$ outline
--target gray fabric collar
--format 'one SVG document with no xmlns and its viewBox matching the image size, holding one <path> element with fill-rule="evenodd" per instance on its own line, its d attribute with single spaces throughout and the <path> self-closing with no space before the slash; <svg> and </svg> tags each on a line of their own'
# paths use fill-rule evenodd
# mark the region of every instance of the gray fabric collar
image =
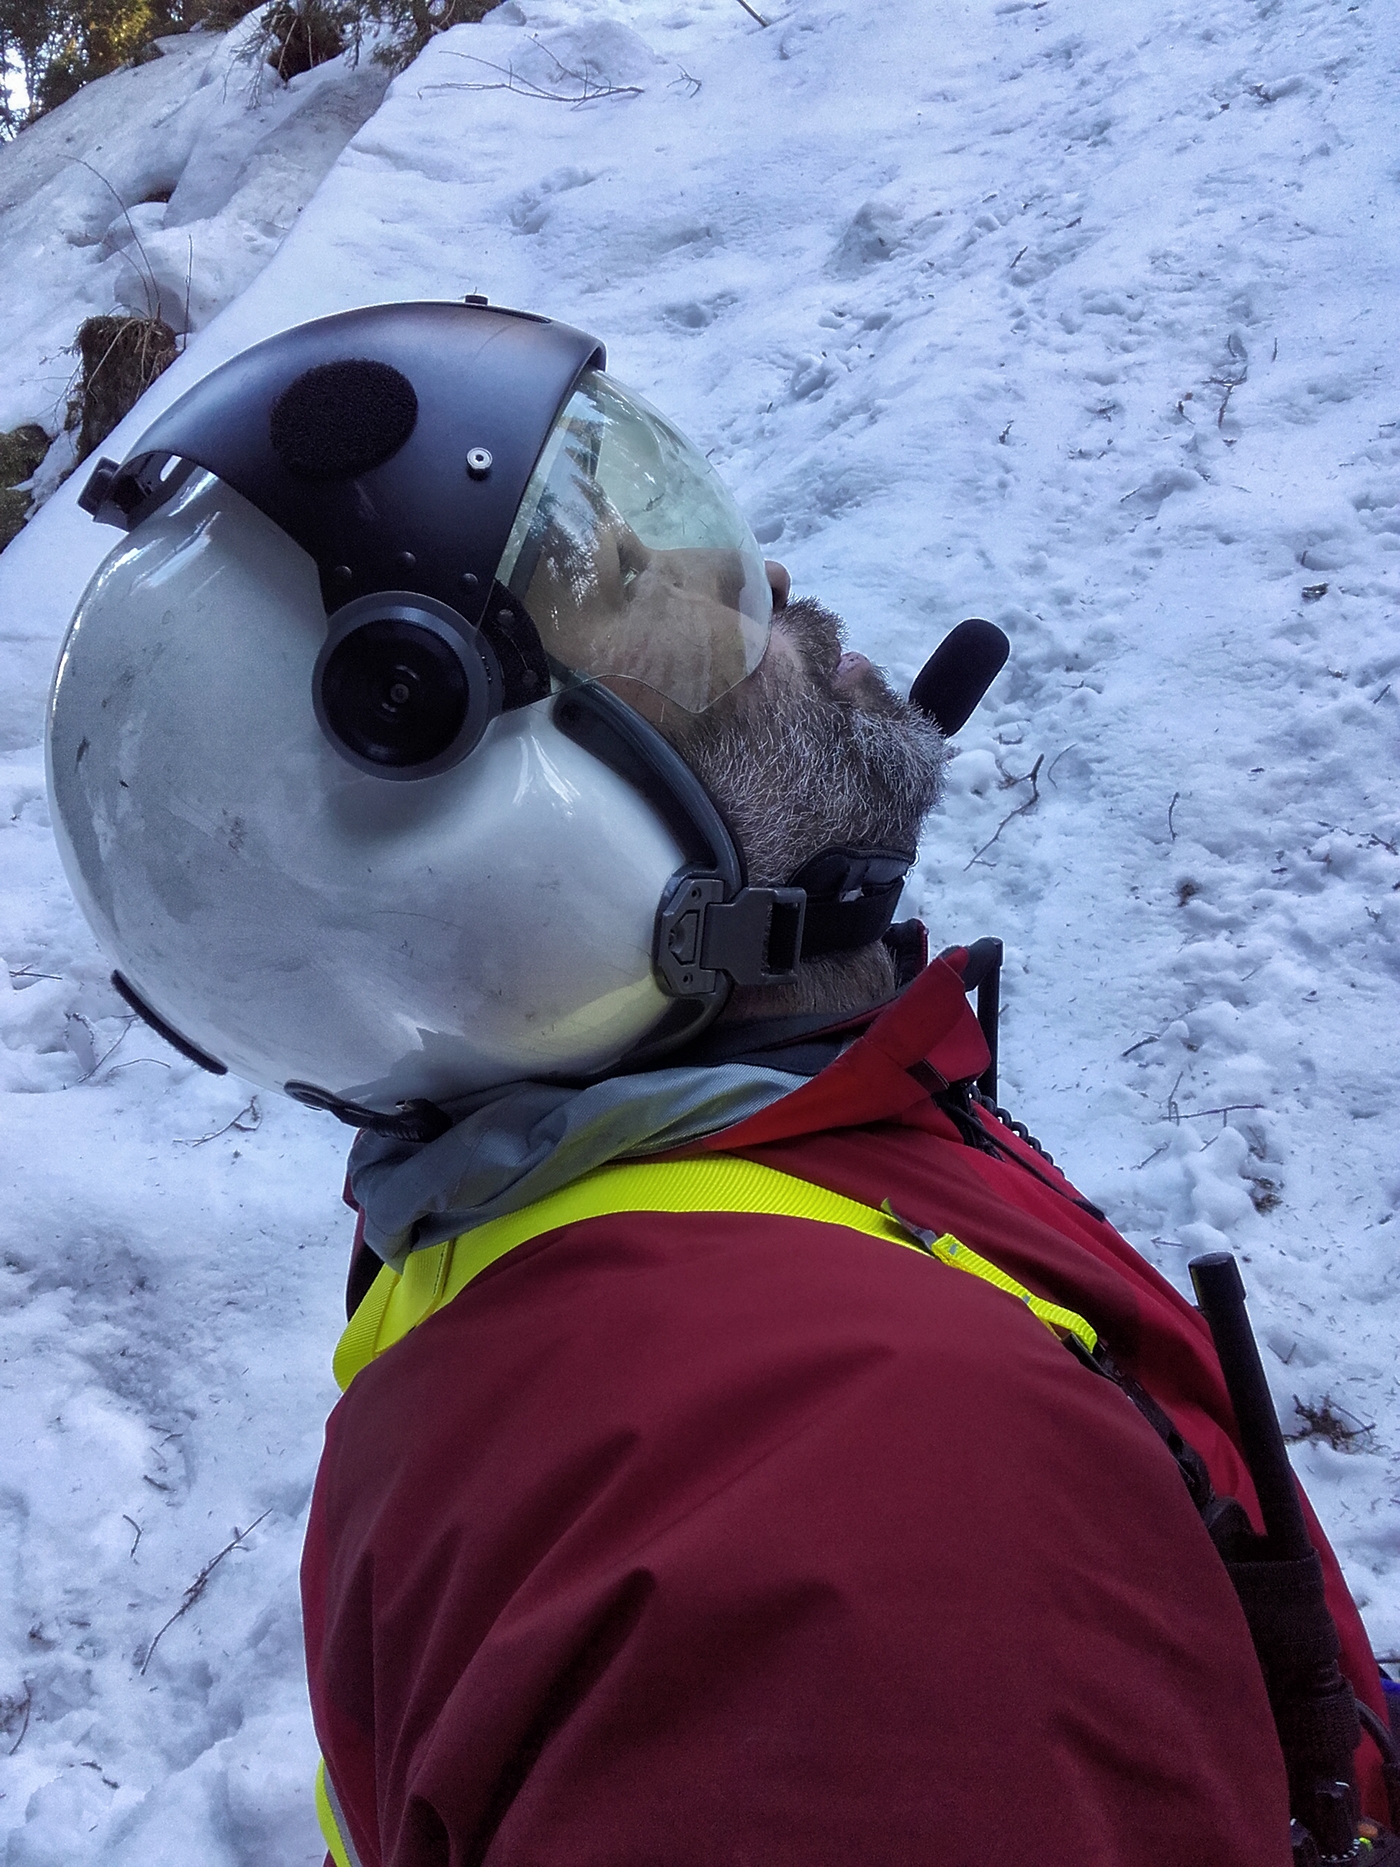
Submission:
<svg viewBox="0 0 1400 1867">
<path fill-rule="evenodd" d="M 365 1241 L 386 1262 L 400 1269 L 409 1252 L 432 1246 L 530 1204 L 610 1160 L 662 1153 L 736 1124 L 795 1090 L 803 1079 L 791 1072 L 738 1062 L 674 1068 L 609 1078 L 580 1089 L 529 1081 L 481 1092 L 447 1105 L 455 1126 L 430 1144 L 395 1141 L 363 1130 L 352 1147 L 349 1164 L 350 1189 L 365 1218 Z"/>
</svg>

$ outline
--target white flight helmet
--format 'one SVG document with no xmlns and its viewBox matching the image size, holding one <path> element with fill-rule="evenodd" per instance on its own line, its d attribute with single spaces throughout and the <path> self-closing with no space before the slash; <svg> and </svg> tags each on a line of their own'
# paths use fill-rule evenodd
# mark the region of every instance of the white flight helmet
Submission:
<svg viewBox="0 0 1400 1867">
<path fill-rule="evenodd" d="M 751 889 L 716 807 L 654 726 L 672 708 L 698 714 L 755 668 L 769 639 L 771 600 L 760 550 L 728 494 L 702 457 L 658 414 L 607 376 L 597 340 L 566 326 L 473 301 L 375 306 L 291 329 L 221 366 L 162 415 L 123 464 L 100 461 L 81 497 L 87 510 L 127 532 L 88 586 L 60 652 L 48 722 L 49 781 L 59 845 L 75 895 L 116 966 L 116 986 L 145 1018 L 195 1060 L 389 1131 L 426 1139 L 447 1124 L 435 1102 L 524 1076 L 584 1077 L 659 1056 L 716 1016 L 733 984 L 789 978 L 802 950 L 804 889 Z"/>
</svg>

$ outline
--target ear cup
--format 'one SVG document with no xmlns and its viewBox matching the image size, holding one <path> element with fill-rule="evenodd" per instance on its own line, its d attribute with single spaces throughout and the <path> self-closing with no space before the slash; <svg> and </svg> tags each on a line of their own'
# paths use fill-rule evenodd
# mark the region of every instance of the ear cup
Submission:
<svg viewBox="0 0 1400 1867">
<path fill-rule="evenodd" d="M 481 634 L 448 606 L 420 596 L 391 592 L 362 598 L 337 612 L 313 674 L 313 701 L 319 725 L 336 751 L 359 769 L 390 779 L 417 779 L 445 771 L 469 755 L 501 708 L 502 680 L 494 652 Z"/>
</svg>

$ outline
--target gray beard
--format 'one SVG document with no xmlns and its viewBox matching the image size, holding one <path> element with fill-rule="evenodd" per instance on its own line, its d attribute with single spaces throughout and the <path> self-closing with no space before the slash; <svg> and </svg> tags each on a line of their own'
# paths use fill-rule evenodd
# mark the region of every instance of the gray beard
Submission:
<svg viewBox="0 0 1400 1867">
<path fill-rule="evenodd" d="M 743 853 L 750 884 L 780 886 L 814 856 L 836 845 L 916 850 L 924 821 L 942 793 L 949 752 L 944 736 L 927 716 L 895 693 L 882 671 L 873 668 L 839 698 L 831 685 L 842 650 L 842 623 L 833 613 L 807 598 L 782 611 L 782 626 L 799 650 L 801 672 L 770 655 L 749 679 L 697 717 L 667 721 L 667 734 L 720 808 Z M 726 1022 L 790 1015 L 853 1013 L 888 1000 L 898 990 L 894 961 L 882 942 L 804 962 L 791 984 L 735 988 L 723 1015 Z"/>
<path fill-rule="evenodd" d="M 949 750 L 940 731 L 923 713 L 896 694 L 881 671 L 872 668 L 850 698 L 837 696 L 830 685 L 841 653 L 842 623 L 830 611 L 806 598 L 781 613 L 781 625 L 799 650 L 802 674 L 769 656 L 744 684 L 672 735 L 673 741 L 721 809 L 744 854 L 751 884 L 779 886 L 821 850 L 844 845 L 915 850 L 923 822 L 941 795 Z"/>
</svg>

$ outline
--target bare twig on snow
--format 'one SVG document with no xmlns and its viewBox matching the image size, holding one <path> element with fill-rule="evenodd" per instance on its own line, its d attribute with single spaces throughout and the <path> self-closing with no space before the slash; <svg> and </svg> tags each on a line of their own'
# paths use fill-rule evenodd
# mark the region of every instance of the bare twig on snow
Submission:
<svg viewBox="0 0 1400 1867">
<path fill-rule="evenodd" d="M 1172 1118 L 1177 1121 L 1219 1114 L 1223 1118 L 1232 1112 L 1264 1109 L 1268 1105 L 1258 1104 L 1236 1104 L 1193 1111 L 1179 1112 Z M 1226 1125 L 1222 1119 L 1222 1126 Z"/>
<path fill-rule="evenodd" d="M 1038 785 L 1039 773 L 1045 757 L 1042 753 L 1037 758 L 1031 770 L 1021 778 L 1010 781 L 1014 783 L 1031 782 L 1033 795 L 1004 818 L 991 838 L 976 851 L 965 866 L 965 872 L 985 854 L 998 840 L 1002 832 L 1015 818 L 1027 813 L 1038 803 L 1040 795 Z"/>
<path fill-rule="evenodd" d="M 257 1096 L 253 1096 L 247 1105 L 219 1129 L 202 1136 L 193 1138 L 180 1138 L 176 1144 L 194 1146 L 202 1145 L 231 1131 L 246 1134 L 256 1132 L 261 1123 L 262 1112 Z"/>
<path fill-rule="evenodd" d="M 197 1604 L 207 1587 L 213 1572 L 227 1555 L 244 1544 L 245 1540 L 271 1512 L 271 1506 L 245 1531 L 235 1530 L 235 1535 L 200 1571 L 185 1593 L 182 1603 L 157 1632 L 150 1643 L 139 1669 L 140 1676 L 144 1676 L 157 1645 L 165 1632 Z"/>
<path fill-rule="evenodd" d="M 22 1743 L 29 1727 L 33 1698 L 33 1689 L 31 1683 L 25 1682 L 25 1697 L 23 1705 L 23 1717 L 19 1733 L 14 1743 L 10 1748 L 7 1754 L 10 1758 L 16 1754 Z"/>
<path fill-rule="evenodd" d="M 553 89 L 517 74 L 513 66 L 502 67 L 469 54 L 451 53 L 446 55 L 475 63 L 500 74 L 499 81 L 468 81 L 458 84 L 438 84 L 424 86 L 419 94 L 448 89 L 474 91 L 508 90 L 526 96 L 578 106 L 599 99 L 624 95 L 643 95 L 642 87 L 633 85 L 616 85 L 604 79 L 585 62 L 581 71 L 568 67 L 546 48 L 541 47 L 553 61 L 562 78 L 578 86 L 577 92 Z"/>
</svg>

